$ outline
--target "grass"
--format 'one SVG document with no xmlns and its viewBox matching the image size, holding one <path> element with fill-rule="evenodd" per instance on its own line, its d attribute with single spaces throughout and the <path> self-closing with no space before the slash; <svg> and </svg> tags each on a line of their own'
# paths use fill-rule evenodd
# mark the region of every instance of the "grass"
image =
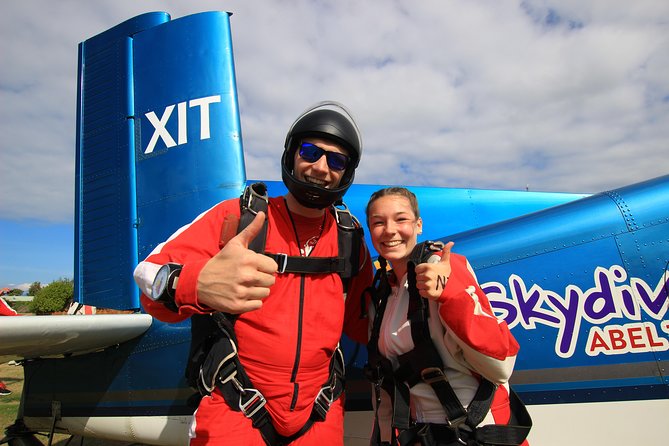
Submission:
<svg viewBox="0 0 669 446">
<path fill-rule="evenodd" d="M 0 381 L 5 383 L 8 389 L 13 392 L 9 395 L 0 396 L 0 426 L 4 437 L 4 429 L 15 421 L 19 405 L 23 381 L 23 371 L 22 367 L 8 365 L 7 362 L 16 358 L 0 356 Z"/>
</svg>

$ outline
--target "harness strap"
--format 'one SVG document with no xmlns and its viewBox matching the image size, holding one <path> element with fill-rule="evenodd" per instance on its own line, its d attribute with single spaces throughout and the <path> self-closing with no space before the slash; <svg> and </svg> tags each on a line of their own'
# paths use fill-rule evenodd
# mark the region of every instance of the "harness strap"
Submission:
<svg viewBox="0 0 669 446">
<path fill-rule="evenodd" d="M 238 226 L 238 231 L 248 226 L 255 217 L 259 211 L 263 211 L 267 216 L 267 212 L 269 200 L 267 192 L 267 188 L 265 184 L 261 182 L 257 182 L 246 187 L 240 199 L 240 220 Z M 266 217 L 262 229 L 254 239 L 250 242 L 248 248 L 256 252 L 264 252 L 266 243 L 267 229 L 268 220 Z"/>
<path fill-rule="evenodd" d="M 425 242 L 415 247 L 408 263 L 408 287 L 410 296 L 407 317 L 410 323 L 414 349 L 398 357 L 399 366 L 394 372 L 388 360 L 378 352 L 378 340 L 381 322 L 390 291 L 388 282 L 375 278 L 374 287 L 370 292 L 376 311 L 368 348 L 369 362 L 366 371 L 375 385 L 377 408 L 375 423 L 376 436 L 372 438 L 372 444 L 382 445 L 378 431 L 378 408 L 380 401 L 380 388 L 386 389 L 391 396 L 393 407 L 393 431 L 391 444 L 405 446 L 417 444 L 424 446 L 477 445 L 519 445 L 526 439 L 532 425 L 531 417 L 514 391 L 510 390 L 510 401 L 512 418 L 508 425 L 487 425 L 478 427 L 487 414 L 498 387 L 488 380 L 482 379 L 475 395 L 467 410 L 463 407 L 443 371 L 443 364 L 429 332 L 429 303 L 419 295 L 416 285 L 415 265 L 426 261 L 433 252 L 444 248 L 442 243 Z M 447 422 L 443 424 L 415 423 L 410 420 L 410 388 L 422 381 L 431 386 L 447 414 Z M 385 259 L 382 264 L 385 278 Z M 381 291 L 385 285 L 388 291 Z"/>
<path fill-rule="evenodd" d="M 338 231 L 338 257 L 317 257 L 289 256 L 283 253 L 273 253 L 265 252 L 268 220 L 266 218 L 262 229 L 249 245 L 249 249 L 267 256 L 275 260 L 279 266 L 278 273 L 339 273 L 343 280 L 348 280 L 358 272 L 360 265 L 359 253 L 361 248 L 362 232 L 362 227 L 359 222 L 351 213 L 346 205 L 341 200 L 331 206 L 331 211 L 336 220 Z M 249 225 L 259 211 L 267 213 L 269 200 L 266 185 L 260 181 L 246 187 L 240 199 L 240 219 L 238 227 L 238 232 Z"/>
<path fill-rule="evenodd" d="M 340 348 L 336 348 L 330 363 L 328 379 L 315 398 L 311 414 L 304 426 L 296 433 L 288 437 L 278 434 L 266 406 L 267 401 L 260 391 L 255 388 L 238 358 L 234 328 L 235 316 L 220 313 L 216 313 L 211 316 L 220 330 L 221 336 L 212 344 L 211 349 L 200 369 L 198 384 L 198 390 L 204 395 L 210 394 L 217 386 L 232 410 L 240 411 L 251 420 L 253 427 L 259 430 L 267 446 L 282 446 L 288 444 L 305 433 L 315 422 L 324 421 L 333 402 L 341 396 L 344 386 L 344 358 Z"/>
<path fill-rule="evenodd" d="M 375 273 L 372 285 L 365 290 L 361 296 L 361 318 L 367 317 L 366 306 L 366 297 L 370 296 L 370 302 L 374 307 L 376 316 L 373 321 L 370 337 L 367 347 L 368 357 L 368 361 L 363 370 L 365 377 L 374 384 L 375 412 L 373 430 L 370 439 L 370 444 L 377 445 L 381 445 L 380 433 L 380 429 L 378 421 L 378 412 L 381 402 L 381 389 L 384 384 L 391 385 L 390 381 L 384 380 L 384 376 L 392 372 L 392 367 L 387 359 L 382 357 L 378 350 L 378 339 L 380 330 L 380 326 L 387 302 L 387 297 L 391 294 L 391 289 L 387 275 L 387 261 L 379 255 L 378 260 L 380 265 Z M 382 363 L 388 363 L 387 367 L 390 372 L 381 371 Z M 391 387 L 385 388 L 391 396 L 392 394 Z"/>
<path fill-rule="evenodd" d="M 473 399 L 470 403 L 467 409 L 467 425 L 471 427 L 476 427 L 481 423 L 489 411 L 496 392 L 499 387 L 487 379 L 482 378 Z"/>
<path fill-rule="evenodd" d="M 360 252 L 362 248 L 363 231 L 362 226 L 355 216 L 349 210 L 343 201 L 340 200 L 332 205 L 331 209 L 334 214 L 338 229 L 338 257 L 342 263 L 342 271 L 338 271 L 345 282 L 358 273 L 360 269 Z M 343 287 L 346 291 L 347 286 Z"/>
<path fill-rule="evenodd" d="M 278 268 L 278 273 L 314 273 L 318 274 L 329 273 L 343 273 L 345 270 L 345 260 L 341 257 L 317 257 L 289 256 L 282 253 L 276 254 L 265 252 L 264 255 L 273 259 L 277 262 Z"/>
<path fill-rule="evenodd" d="M 533 423 L 531 417 L 523 403 L 513 389 L 510 389 L 509 397 L 510 407 L 512 417 L 508 425 L 485 425 L 476 429 L 475 434 L 477 440 L 484 444 L 505 445 L 518 445 L 524 441 L 530 432 Z"/>
<path fill-rule="evenodd" d="M 407 319 L 410 323 L 412 338 L 415 347 L 412 351 L 400 357 L 400 364 L 411 369 L 412 374 L 406 377 L 396 375 L 401 379 L 408 380 L 410 387 L 421 381 L 431 386 L 447 414 L 447 422 L 449 426 L 458 427 L 467 421 L 468 413 L 462 405 L 443 371 L 443 363 L 430 335 L 428 322 L 429 314 L 429 303 L 419 294 L 416 284 L 416 276 L 415 269 L 416 265 L 426 261 L 431 254 L 443 248 L 443 244 L 425 242 L 416 246 L 410 256 L 407 266 L 407 272 L 409 300 Z"/>
</svg>

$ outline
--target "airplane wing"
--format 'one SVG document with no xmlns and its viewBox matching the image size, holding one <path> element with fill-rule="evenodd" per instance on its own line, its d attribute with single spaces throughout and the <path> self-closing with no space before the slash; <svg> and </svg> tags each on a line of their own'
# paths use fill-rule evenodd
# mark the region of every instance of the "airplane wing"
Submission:
<svg viewBox="0 0 669 446">
<path fill-rule="evenodd" d="M 38 357 L 65 354 L 76 354 L 100 350 L 129 340 L 141 335 L 148 330 L 152 322 L 152 316 L 145 314 L 109 314 L 105 315 L 79 315 L 31 316 L 9 317 L 0 318 L 0 355 L 14 355 L 27 359 Z"/>
</svg>

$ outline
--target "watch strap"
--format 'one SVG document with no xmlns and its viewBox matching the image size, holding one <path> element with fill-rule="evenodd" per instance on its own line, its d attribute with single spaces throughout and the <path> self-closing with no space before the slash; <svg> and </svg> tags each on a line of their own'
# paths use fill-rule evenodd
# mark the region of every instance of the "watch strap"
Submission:
<svg viewBox="0 0 669 446">
<path fill-rule="evenodd" d="M 162 302 L 165 307 L 174 312 L 178 312 L 178 306 L 175 301 L 177 285 L 178 285 L 178 279 L 183 266 L 179 264 L 169 263 L 169 272 L 167 280 L 167 284 L 164 290 L 158 298 L 157 301 Z"/>
</svg>

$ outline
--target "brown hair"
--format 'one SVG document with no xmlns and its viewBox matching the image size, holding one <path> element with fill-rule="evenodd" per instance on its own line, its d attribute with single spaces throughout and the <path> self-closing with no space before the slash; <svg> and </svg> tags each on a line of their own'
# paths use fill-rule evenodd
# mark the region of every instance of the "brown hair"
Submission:
<svg viewBox="0 0 669 446">
<path fill-rule="evenodd" d="M 417 198 L 413 192 L 404 187 L 393 186 L 393 187 L 384 188 L 376 191 L 370 197 L 365 210 L 367 224 L 369 227 L 369 212 L 371 204 L 378 199 L 385 196 L 394 195 L 407 198 L 414 213 L 416 218 L 420 217 Z"/>
</svg>

